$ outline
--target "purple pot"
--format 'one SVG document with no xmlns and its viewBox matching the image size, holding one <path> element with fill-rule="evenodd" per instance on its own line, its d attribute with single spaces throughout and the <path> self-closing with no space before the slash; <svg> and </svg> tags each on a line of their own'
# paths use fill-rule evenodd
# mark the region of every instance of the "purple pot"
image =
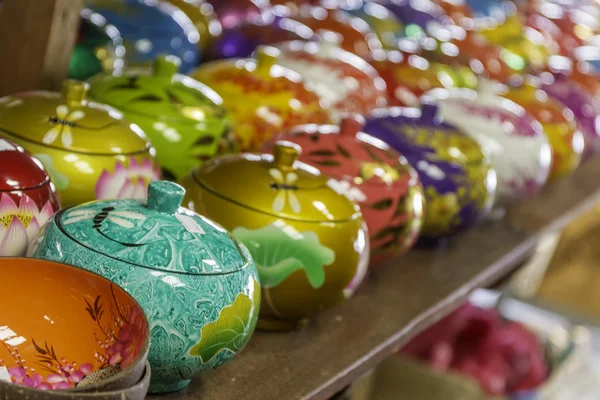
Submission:
<svg viewBox="0 0 600 400">
<path fill-rule="evenodd" d="M 575 82 L 570 82 L 564 74 L 556 74 L 554 82 L 543 86 L 544 91 L 570 109 L 573 113 L 578 123 L 580 130 L 584 133 L 585 143 L 584 157 L 588 157 L 596 152 L 600 147 L 600 99 L 593 96 Z"/>
<path fill-rule="evenodd" d="M 429 0 L 388 0 L 381 3 L 384 6 L 398 18 L 404 25 L 406 27 L 411 24 L 417 25 L 424 30 L 426 30 L 428 24 L 432 22 L 440 22 L 445 15 L 442 9 L 434 3 Z"/>
<path fill-rule="evenodd" d="M 418 172 L 424 188 L 426 202 L 425 219 L 422 230 L 421 237 L 427 240 L 448 237 L 478 223 L 489 211 L 493 202 L 496 185 L 496 176 L 488 158 L 481 149 L 477 142 L 453 126 L 443 122 L 437 114 L 437 105 L 425 104 L 422 109 L 403 107 L 376 110 L 371 118 L 367 120 L 364 131 L 388 144 L 403 155 Z"/>
</svg>

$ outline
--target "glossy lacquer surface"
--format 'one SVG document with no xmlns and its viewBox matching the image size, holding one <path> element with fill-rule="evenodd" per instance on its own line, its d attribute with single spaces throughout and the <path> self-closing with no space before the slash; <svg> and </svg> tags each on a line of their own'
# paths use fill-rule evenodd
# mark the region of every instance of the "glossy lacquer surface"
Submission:
<svg viewBox="0 0 600 400">
<path fill-rule="evenodd" d="M 179 206 L 185 192 L 179 185 L 165 180 L 150 183 L 147 203 L 133 200 L 98 201 L 63 210 L 57 214 L 31 250 L 35 257 L 67 262 L 98 273 L 108 278 L 129 292 L 139 303 L 148 316 L 150 325 L 151 343 L 149 359 L 152 368 L 151 393 L 168 392 L 185 388 L 194 374 L 219 366 L 234 357 L 245 346 L 255 327 L 260 301 L 260 288 L 255 267 L 247 249 L 234 241 L 222 227 L 207 219 Z"/>
<path fill-rule="evenodd" d="M 21 256 L 25 255 L 28 244 L 36 237 L 42 225 L 61 207 L 56 190 L 41 162 L 33 157 L 21 147 L 0 136 L 0 256 Z"/>
<path fill-rule="evenodd" d="M 223 225 L 238 240 L 247 246 L 257 265 L 263 289 L 263 296 L 259 324 L 259 328 L 280 330 L 291 329 L 320 309 L 335 305 L 352 295 L 364 277 L 368 265 L 369 251 L 368 235 L 358 207 L 348 199 L 335 180 L 319 174 L 317 169 L 296 161 L 300 149 L 296 144 L 282 142 L 274 149 L 274 155 L 254 154 L 227 156 L 214 160 L 195 170 L 182 181 L 188 192 L 185 204 Z"/>
<path fill-rule="evenodd" d="M 123 290 L 108 280 L 82 269 L 54 262 L 21 258 L 0 258 L 0 299 L 5 304 L 20 304 L 19 308 L 7 308 L 3 311 L 0 332 L 0 369 L 7 373 L 12 383 L 42 390 L 55 390 L 68 389 L 87 390 L 86 387 L 102 385 L 103 379 L 136 372 L 129 384 L 135 384 L 143 373 L 148 346 L 148 323 L 139 305 Z"/>
</svg>

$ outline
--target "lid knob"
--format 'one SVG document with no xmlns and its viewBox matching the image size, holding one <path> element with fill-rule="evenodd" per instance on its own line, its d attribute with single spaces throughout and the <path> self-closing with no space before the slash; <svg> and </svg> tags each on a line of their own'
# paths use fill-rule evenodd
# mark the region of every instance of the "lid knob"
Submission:
<svg viewBox="0 0 600 400">
<path fill-rule="evenodd" d="M 346 137 L 354 137 L 363 129 L 366 122 L 364 118 L 358 114 L 353 114 L 346 116 L 341 120 L 340 124 L 340 128 L 339 135 Z"/>
<path fill-rule="evenodd" d="M 89 89 L 89 84 L 85 82 L 73 80 L 65 80 L 62 84 L 62 90 L 61 94 L 64 100 L 69 106 L 74 107 L 82 107 L 85 101 L 87 93 Z"/>
<path fill-rule="evenodd" d="M 160 180 L 151 182 L 148 187 L 148 193 L 147 208 L 163 213 L 172 214 L 179 208 L 185 194 L 185 189 L 181 186 L 175 183 L 168 181 Z"/>
<path fill-rule="evenodd" d="M 300 146 L 294 143 L 287 141 L 279 141 L 275 144 L 274 153 L 273 151 L 274 159 L 274 164 L 280 169 L 285 170 L 294 169 L 294 163 L 299 157 L 302 151 Z"/>
<path fill-rule="evenodd" d="M 278 49 L 273 47 L 265 46 L 257 49 L 255 57 L 256 59 L 257 70 L 263 70 L 269 72 L 271 68 L 276 62 L 277 57 L 280 53 Z"/>
<path fill-rule="evenodd" d="M 154 60 L 153 65 L 153 75 L 156 76 L 172 77 L 174 75 L 178 72 L 181 65 L 181 60 L 178 56 L 168 55 L 166 56 L 159 56 Z"/>
</svg>

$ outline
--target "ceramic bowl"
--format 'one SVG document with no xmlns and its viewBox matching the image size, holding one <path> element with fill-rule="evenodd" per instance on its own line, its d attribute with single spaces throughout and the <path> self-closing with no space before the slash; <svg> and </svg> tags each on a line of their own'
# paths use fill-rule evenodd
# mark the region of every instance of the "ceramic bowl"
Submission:
<svg viewBox="0 0 600 400">
<path fill-rule="evenodd" d="M 536 194 L 547 181 L 552 159 L 551 148 L 542 126 L 519 105 L 505 98 L 496 95 L 494 89 L 484 87 L 478 92 L 467 89 L 435 89 L 425 94 L 438 100 L 440 105 L 440 113 L 447 121 L 457 126 L 474 139 L 483 147 L 489 150 L 493 168 L 496 170 L 498 185 L 497 206 L 505 206 Z"/>
<path fill-rule="evenodd" d="M 477 224 L 489 211 L 493 202 L 496 186 L 496 175 L 486 154 L 477 142 L 439 117 L 435 104 L 424 104 L 422 109 L 397 107 L 377 110 L 365 125 L 364 132 L 385 142 L 402 154 L 417 171 L 423 186 L 425 197 L 424 219 L 421 234 L 422 244 L 438 244 L 440 239 L 447 238 Z"/>
<path fill-rule="evenodd" d="M 209 220 L 179 206 L 185 192 L 179 185 L 166 181 L 155 181 L 149 185 L 147 202 L 127 199 L 91 202 L 59 211 L 47 225 L 45 229 L 29 250 L 33 257 L 70 263 L 102 275 L 119 285 L 136 299 L 149 317 L 151 344 L 148 359 L 152 368 L 151 393 L 170 392 L 185 388 L 195 374 L 218 367 L 233 358 L 245 346 L 255 328 L 260 302 L 260 287 L 254 263 L 246 248 L 231 238 L 223 228 Z"/>
<path fill-rule="evenodd" d="M 85 80 L 100 72 L 105 71 L 121 70 L 125 65 L 125 56 L 126 52 L 120 32 L 113 26 L 108 24 L 103 17 L 89 9 L 84 9 L 81 13 L 81 20 L 79 28 L 77 40 L 69 61 L 68 77 L 71 79 L 81 80 Z"/>
<path fill-rule="evenodd" d="M 149 335 L 148 322 L 138 303 L 121 288 L 103 277 L 82 269 L 60 263 L 26 258 L 8 258 L 0 258 L 0 295 L 6 303 L 20 304 L 19 308 L 4 312 L 1 331 L 0 368 L 4 382 L 44 390 L 63 390 L 85 392 L 117 390 L 129 387 L 139 381 L 144 371 L 149 345 Z"/>
<path fill-rule="evenodd" d="M 283 130 L 286 130 L 296 125 L 311 123 L 327 123 L 330 119 L 329 105 L 318 96 L 311 85 L 305 84 L 298 73 L 276 64 L 277 50 L 271 47 L 260 48 L 256 51 L 256 60 L 246 59 L 235 59 L 216 61 L 204 64 L 193 72 L 192 76 L 200 81 L 210 85 L 223 99 L 223 105 L 231 114 L 241 151 L 253 151 L 258 149 L 264 142 Z"/>
<path fill-rule="evenodd" d="M 18 93 L 0 99 L 0 134 L 25 148 L 44 164 L 57 189 L 63 207 L 98 199 L 111 198 L 144 198 L 148 182 L 160 178 L 160 171 L 155 161 L 155 150 L 140 128 L 126 119 L 114 108 L 91 101 L 87 98 L 88 84 L 77 81 L 64 81 L 61 93 L 39 91 Z"/>
<path fill-rule="evenodd" d="M 342 39 L 340 47 L 345 50 L 355 54 L 361 57 L 368 57 L 371 51 L 383 48 L 382 44 L 375 33 L 366 22 L 359 18 L 351 16 L 341 10 L 322 8 L 324 7 L 302 7 L 297 15 L 294 15 L 292 18 L 306 25 L 318 34 L 324 33 L 328 31 L 337 33 Z"/>
<path fill-rule="evenodd" d="M 132 386 L 118 390 L 113 390 L 109 391 L 99 390 L 92 392 L 77 392 L 61 390 L 57 391 L 33 389 L 28 387 L 0 382 L 0 400 L 102 400 L 145 400 L 150 382 L 151 374 L 149 363 L 146 362 L 144 373 L 139 381 Z"/>
<path fill-rule="evenodd" d="M 186 14 L 189 19 L 193 22 L 200 36 L 198 44 L 201 50 L 203 57 L 210 43 L 221 35 L 222 31 L 222 27 L 211 4 L 208 3 L 204 0 L 165 0 L 179 9 Z"/>
<path fill-rule="evenodd" d="M 309 43 L 298 41 L 282 43 L 276 46 L 281 51 L 275 60 L 277 64 L 294 70 L 307 82 L 313 85 L 317 94 L 331 105 L 332 120 L 339 121 L 343 115 L 354 113 L 367 116 L 375 109 L 387 106 L 386 84 L 374 68 L 361 58 L 340 48 L 332 41 L 323 39 L 318 43 Z"/>
<path fill-rule="evenodd" d="M 364 277 L 369 263 L 369 238 L 359 207 L 348 198 L 337 182 L 319 173 L 317 169 L 296 160 L 301 150 L 296 144 L 281 141 L 275 146 L 274 154 L 246 154 L 223 156 L 196 169 L 181 181 L 187 189 L 186 204 L 223 225 L 240 242 L 246 245 L 256 262 L 263 291 L 258 328 L 272 330 L 289 330 L 301 325 L 318 310 L 339 304 L 352 295 Z"/>
<path fill-rule="evenodd" d="M 120 110 L 130 120 L 142 128 L 153 142 L 157 150 L 157 159 L 166 177 L 175 179 L 183 175 L 196 166 L 216 155 L 231 152 L 236 149 L 235 133 L 232 129 L 230 117 L 223 106 L 223 101 L 215 91 L 189 77 L 178 73 L 181 61 L 175 56 L 162 56 L 156 58 L 151 69 L 130 69 L 118 74 L 100 74 L 90 80 L 90 96 Z"/>
<path fill-rule="evenodd" d="M 552 149 L 552 164 L 549 179 L 554 180 L 562 178 L 573 172 L 580 164 L 585 144 L 583 133 L 579 129 L 573 112 L 558 101 L 548 95 L 542 90 L 538 88 L 539 84 L 532 84 L 526 83 L 519 86 L 509 88 L 500 92 L 501 96 L 511 100 L 524 108 L 526 112 L 540 122 Z"/>
<path fill-rule="evenodd" d="M 423 190 L 416 171 L 409 165 L 407 160 L 385 143 L 362 132 L 365 122 L 362 117 L 355 115 L 344 118 L 339 125 L 308 125 L 295 127 L 291 132 L 280 135 L 272 142 L 267 144 L 263 149 L 267 153 L 272 152 L 276 142 L 280 139 L 298 144 L 303 150 L 299 160 L 320 169 L 326 175 L 337 181 L 336 187 L 359 205 L 370 234 L 371 266 L 374 266 L 391 257 L 403 253 L 412 247 L 418 237 L 423 219 Z"/>
<path fill-rule="evenodd" d="M 0 256 L 24 256 L 28 245 L 37 235 L 40 229 L 60 207 L 60 202 L 55 187 L 41 163 L 21 147 L 0 136 Z"/>
<path fill-rule="evenodd" d="M 250 57 L 257 47 L 263 45 L 270 45 L 284 41 L 295 40 L 311 40 L 314 36 L 314 32 L 302 23 L 286 18 L 266 18 L 254 23 L 246 23 L 224 31 L 220 37 L 212 41 L 207 54 L 207 60 L 214 60 L 232 58 L 243 58 Z"/>
<path fill-rule="evenodd" d="M 165 1 L 155 2 L 140 0 L 85 0 L 85 4 L 88 8 L 104 17 L 108 24 L 114 25 L 121 34 L 126 51 L 126 63 L 130 66 L 149 66 L 158 55 L 167 54 L 176 56 L 182 59 L 182 71 L 187 72 L 200 62 L 200 49 L 199 45 L 200 35 L 193 21 L 189 18 L 175 6 Z"/>
</svg>

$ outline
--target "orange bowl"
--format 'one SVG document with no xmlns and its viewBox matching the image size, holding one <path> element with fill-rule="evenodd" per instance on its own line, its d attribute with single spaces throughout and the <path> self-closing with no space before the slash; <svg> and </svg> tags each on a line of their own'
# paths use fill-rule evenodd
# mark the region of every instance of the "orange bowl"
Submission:
<svg viewBox="0 0 600 400">
<path fill-rule="evenodd" d="M 122 289 L 110 281 L 94 273 L 61 263 L 23 258 L 0 258 L 0 304 L 4 305 L 0 318 L 0 381 L 42 390 L 66 390 L 87 392 L 101 390 L 119 390 L 136 384 L 143 375 L 149 347 L 148 323 L 142 309 L 134 299 Z"/>
</svg>

